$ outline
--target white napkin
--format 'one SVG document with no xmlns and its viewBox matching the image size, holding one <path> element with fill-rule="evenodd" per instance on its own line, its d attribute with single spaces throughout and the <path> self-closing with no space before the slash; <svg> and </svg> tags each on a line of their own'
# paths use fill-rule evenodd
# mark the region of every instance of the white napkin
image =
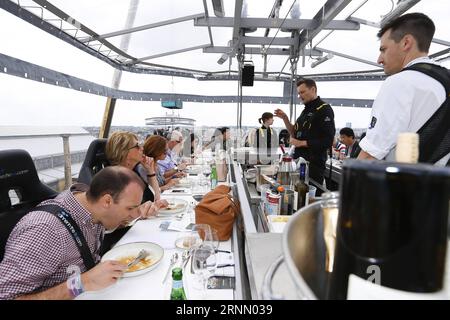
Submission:
<svg viewBox="0 0 450 320">
<path fill-rule="evenodd" d="M 189 231 L 186 227 L 191 224 L 189 220 L 183 219 L 185 220 L 175 221 L 171 221 L 168 227 L 167 226 L 167 230 L 180 231 L 180 232 L 185 231 Z"/>
<path fill-rule="evenodd" d="M 217 254 L 217 266 L 229 264 L 234 266 L 223 267 L 221 268 L 216 268 L 216 270 L 214 274 L 220 276 L 235 276 L 234 265 L 234 257 L 233 253 L 229 253 L 219 252 Z"/>
</svg>

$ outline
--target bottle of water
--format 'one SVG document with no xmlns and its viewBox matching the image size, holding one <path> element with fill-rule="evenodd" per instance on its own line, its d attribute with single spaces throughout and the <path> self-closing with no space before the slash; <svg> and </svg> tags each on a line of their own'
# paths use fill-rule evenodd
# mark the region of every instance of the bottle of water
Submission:
<svg viewBox="0 0 450 320">
<path fill-rule="evenodd" d="M 182 274 L 182 269 L 178 267 L 172 270 L 172 288 L 170 296 L 170 300 L 187 300 L 185 292 L 183 285 Z"/>
<path fill-rule="evenodd" d="M 211 186 L 211 190 L 215 189 L 218 183 L 218 181 L 217 168 L 215 163 L 214 162 L 211 166 L 211 172 L 210 176 Z"/>
</svg>

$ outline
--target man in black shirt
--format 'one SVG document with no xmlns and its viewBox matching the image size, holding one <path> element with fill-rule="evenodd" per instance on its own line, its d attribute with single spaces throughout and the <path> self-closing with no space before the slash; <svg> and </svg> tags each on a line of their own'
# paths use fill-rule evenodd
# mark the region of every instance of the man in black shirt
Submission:
<svg viewBox="0 0 450 320">
<path fill-rule="evenodd" d="M 294 125 L 290 123 L 286 114 L 280 109 L 275 110 L 274 115 L 282 119 L 291 136 L 290 143 L 295 146 L 294 159 L 301 157 L 305 158 L 310 164 L 309 176 L 319 184 L 323 183 L 326 159 L 327 159 L 327 150 L 332 145 L 335 132 L 334 113 L 330 105 L 321 100 L 317 93 L 317 87 L 315 81 L 311 79 L 300 79 L 297 83 L 297 90 L 300 98 L 304 104 L 305 108 Z"/>
</svg>

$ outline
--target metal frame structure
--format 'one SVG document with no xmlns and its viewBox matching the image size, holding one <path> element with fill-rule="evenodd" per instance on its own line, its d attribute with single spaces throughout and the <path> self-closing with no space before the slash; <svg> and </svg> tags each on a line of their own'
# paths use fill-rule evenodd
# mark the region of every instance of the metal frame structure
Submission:
<svg viewBox="0 0 450 320">
<path fill-rule="evenodd" d="M 320 57 L 328 53 L 348 59 L 375 66 L 376 70 L 303 75 L 310 77 L 317 81 L 378 81 L 386 78 L 378 64 L 364 59 L 318 46 L 322 39 L 313 46 L 312 42 L 322 30 L 330 30 L 326 37 L 335 30 L 345 30 L 352 31 L 359 30 L 361 24 L 377 27 L 403 13 L 421 1 L 419 0 L 404 0 L 398 3 L 396 7 L 378 23 L 364 20 L 352 15 L 368 1 L 365 1 L 344 20 L 334 19 L 352 0 L 328 0 L 312 19 L 281 19 L 277 13 L 284 0 L 275 0 L 272 10 L 267 18 L 249 18 L 241 16 L 243 0 L 236 0 L 234 17 L 211 17 L 208 11 L 207 0 L 203 0 L 204 12 L 115 31 L 104 34 L 98 34 L 46 0 L 32 0 L 37 5 L 32 8 L 21 5 L 20 0 L 0 0 L 0 7 L 50 34 L 107 63 L 118 70 L 130 72 L 192 78 L 201 81 L 238 80 L 238 97 L 233 96 L 215 97 L 191 95 L 182 95 L 128 92 L 105 87 L 70 76 L 68 83 L 60 82 L 58 72 L 33 65 L 34 72 L 43 72 L 36 74 L 37 79 L 50 79 L 53 84 L 78 88 L 82 91 L 103 95 L 115 99 L 146 100 L 158 100 L 169 96 L 186 101 L 209 102 L 238 102 L 238 125 L 243 102 L 278 103 L 290 102 L 292 118 L 293 92 L 293 80 L 297 75 L 297 63 L 301 57 L 304 63 L 305 57 Z M 109 38 L 182 22 L 192 20 L 195 27 L 207 27 L 210 43 L 142 57 L 135 57 L 110 43 Z M 151 63 L 147 61 L 156 58 L 199 49 L 206 53 L 222 53 L 238 60 L 238 70 L 211 71 L 190 69 Z M 264 58 L 264 69 L 255 71 L 255 81 L 280 81 L 290 85 L 289 97 L 256 97 L 242 96 L 242 88 L 239 80 L 244 54 L 261 54 Z M 228 46 L 214 46 L 211 27 L 233 28 L 232 37 Z M 267 72 L 267 58 L 271 55 L 287 55 L 287 61 L 280 72 Z M 371 100 L 341 99 L 351 106 L 371 106 Z M 432 54 L 433 58 L 447 59 L 450 48 Z M 254 37 L 246 35 L 258 28 L 265 29 L 264 37 Z M 292 33 L 290 37 L 276 37 L 279 30 Z M 435 43 L 450 47 L 450 42 L 434 38 Z M 291 73 L 282 72 L 289 61 L 291 65 Z M 22 71 L 16 69 L 15 75 L 25 77 Z M 269 36 L 270 30 L 277 30 L 275 36 Z M 40 14 L 31 13 L 38 9 Z M 4 63 L 3 68 L 9 68 Z"/>
<path fill-rule="evenodd" d="M 193 50 L 202 49 L 204 53 L 220 53 L 235 57 L 240 53 L 270 55 L 285 55 L 289 56 L 288 60 L 303 58 L 303 66 L 305 57 L 319 57 L 331 52 L 337 56 L 378 67 L 376 63 L 357 57 L 326 48 L 316 47 L 306 48 L 322 30 L 347 30 L 352 31 L 359 30 L 361 24 L 377 27 L 402 14 L 415 5 L 421 0 L 403 0 L 387 15 L 379 22 L 371 22 L 352 16 L 365 2 L 345 20 L 333 20 L 352 0 L 328 0 L 312 19 L 281 19 L 275 16 L 274 11 L 282 5 L 283 0 L 275 0 L 273 8 L 268 18 L 253 18 L 241 17 L 243 0 L 236 1 L 234 17 L 210 17 L 208 11 L 207 0 L 203 0 L 204 12 L 115 31 L 104 34 L 97 33 L 46 0 L 32 0 L 36 5 L 32 10 L 39 9 L 40 15 L 33 14 L 29 7 L 22 7 L 19 0 L 0 0 L 0 7 L 39 28 L 61 39 L 122 71 L 194 78 L 201 80 L 235 80 L 234 77 L 220 76 L 206 70 L 194 70 L 173 66 L 153 64 L 145 61 L 156 58 Z M 210 41 L 201 45 L 193 46 L 167 52 L 140 57 L 134 57 L 110 43 L 107 39 L 113 37 L 150 29 L 174 24 L 191 20 L 198 27 L 207 27 Z M 233 35 L 229 46 L 223 47 L 214 46 L 211 28 L 213 27 L 233 28 Z M 288 81 L 292 73 L 283 73 L 283 69 L 276 75 L 266 73 L 266 64 L 264 70 L 255 74 L 255 81 Z M 291 38 L 269 37 L 269 32 L 274 29 L 291 32 Z M 266 29 L 264 37 L 250 37 L 245 34 L 259 28 Z M 433 42 L 450 47 L 450 42 L 435 38 Z M 233 73 L 238 74 L 239 70 L 225 70 L 218 72 L 224 75 Z M 340 77 L 335 75 L 332 81 L 341 81 Z M 349 81 L 349 76 L 344 76 L 342 80 Z M 50 14 L 52 19 L 45 18 Z M 272 48 L 276 45 L 283 48 Z M 358 76 L 353 78 L 359 80 Z"/>
</svg>

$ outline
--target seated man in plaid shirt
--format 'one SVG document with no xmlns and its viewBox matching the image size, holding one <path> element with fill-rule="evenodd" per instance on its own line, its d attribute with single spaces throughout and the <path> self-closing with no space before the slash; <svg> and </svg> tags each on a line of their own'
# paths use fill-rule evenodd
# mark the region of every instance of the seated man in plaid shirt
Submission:
<svg viewBox="0 0 450 320">
<path fill-rule="evenodd" d="M 84 253 L 92 256 L 90 260 L 93 267 L 89 269 L 85 266 L 86 260 L 81 254 L 82 250 L 75 241 L 71 233 L 55 214 L 36 208 L 21 219 L 17 224 L 10 235 L 6 245 L 4 258 L 0 263 L 0 299 L 71 299 L 83 292 L 99 290 L 111 285 L 118 280 L 127 266 L 117 261 L 106 261 L 98 264 L 100 257 L 98 252 L 105 230 L 115 229 L 144 214 L 142 210 L 149 209 L 140 207 L 144 188 L 142 181 L 133 171 L 123 167 L 107 167 L 95 175 L 90 186 L 75 184 L 69 189 L 54 199 L 45 201 L 40 204 L 55 204 L 68 213 L 80 230 L 88 248 Z"/>
</svg>

